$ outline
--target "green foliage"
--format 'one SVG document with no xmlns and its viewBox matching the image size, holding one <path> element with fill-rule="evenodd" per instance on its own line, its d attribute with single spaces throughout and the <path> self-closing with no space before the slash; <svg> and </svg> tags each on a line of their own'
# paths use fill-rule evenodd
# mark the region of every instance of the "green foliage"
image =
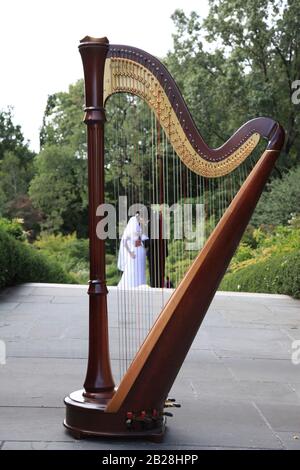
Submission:
<svg viewBox="0 0 300 470">
<path fill-rule="evenodd" d="M 43 232 L 38 239 L 34 242 L 34 246 L 47 256 L 47 258 L 60 264 L 66 272 L 70 273 L 77 283 L 86 283 L 89 278 L 89 256 L 88 239 L 77 239 L 75 233 L 67 235 L 58 234 L 56 235 Z"/>
<path fill-rule="evenodd" d="M 153 137 L 151 133 L 151 113 L 148 106 L 139 98 L 130 95 L 118 94 L 109 98 L 106 108 L 107 121 L 105 131 L 105 178 L 106 202 L 117 202 L 117 194 L 131 196 L 146 205 L 150 204 L 149 195 L 153 189 L 151 185 L 151 159 L 153 150 L 151 146 Z"/>
<path fill-rule="evenodd" d="M 63 267 L 65 271 L 70 273 L 77 283 L 86 284 L 89 279 L 89 243 L 88 239 L 77 239 L 75 233 L 67 235 L 60 234 L 56 235 L 43 232 L 33 245 L 48 257 L 51 260 L 58 262 Z M 108 285 L 117 285 L 120 278 L 120 273 L 117 268 L 117 264 L 116 255 L 107 253 L 106 256 L 106 276 Z"/>
<path fill-rule="evenodd" d="M 300 0 L 285 1 L 279 0 L 210 0 L 210 9 L 207 18 L 203 19 L 194 11 L 187 17 L 182 10 L 176 10 L 172 17 L 177 31 L 174 36 L 174 52 L 168 54 L 166 62 L 177 81 L 188 103 L 193 116 L 204 137 L 211 146 L 217 146 L 223 143 L 242 123 L 255 116 L 264 115 L 272 117 L 282 123 L 288 133 L 280 165 L 288 168 L 300 161 L 300 120 L 299 105 L 294 105 L 291 100 L 293 81 L 299 79 L 300 61 L 300 50 L 298 46 L 300 39 Z"/>
<path fill-rule="evenodd" d="M 1 186 L 2 190 L 6 196 L 5 199 L 8 201 L 15 199 L 19 194 L 26 194 L 28 187 L 29 182 L 33 175 L 33 168 L 31 164 L 30 168 L 24 165 L 24 162 L 18 158 L 16 154 L 12 152 L 5 152 L 3 158 L 1 162 L 0 171 L 0 176 Z"/>
<path fill-rule="evenodd" d="M 3 159 L 6 152 L 11 152 L 17 156 L 21 160 L 25 163 L 32 160 L 34 153 L 30 151 L 28 147 L 28 143 L 24 143 L 24 138 L 22 133 L 20 125 L 15 125 L 13 121 L 13 110 L 10 106 L 6 111 L 0 109 L 0 160 Z"/>
<path fill-rule="evenodd" d="M 7 212 L 12 219 L 18 219 L 22 220 L 23 227 L 27 234 L 28 239 L 34 240 L 36 236 L 40 231 L 40 225 L 43 220 L 41 212 L 37 209 L 33 207 L 31 199 L 26 195 L 20 195 L 15 199 L 7 204 Z"/>
<path fill-rule="evenodd" d="M 248 244 L 241 242 L 243 243 L 240 243 L 239 247 L 234 259 L 236 263 L 240 264 L 240 263 L 252 258 L 253 254 L 253 250 Z"/>
<path fill-rule="evenodd" d="M 299 249 L 300 165 L 300 107 L 291 102 L 293 80 L 299 79 L 300 61 L 300 0 L 285 1 L 279 0 L 210 0 L 210 12 L 205 20 L 193 11 L 189 16 L 178 10 L 173 15 L 176 31 L 174 38 L 174 52 L 170 52 L 164 61 L 179 85 L 202 135 L 210 146 L 217 147 L 225 142 L 242 123 L 258 115 L 267 115 L 281 122 L 287 131 L 285 147 L 279 166 L 283 168 L 294 167 L 282 178 L 271 181 L 258 206 L 252 221 L 232 262 L 223 284 L 238 289 L 284 289 L 280 269 L 290 276 L 289 286 L 298 282 L 296 253 Z M 59 92 L 49 96 L 40 133 L 41 151 L 33 163 L 33 156 L 24 140 L 20 127 L 14 124 L 11 109 L 0 112 L 0 215 L 25 217 L 24 228 L 38 230 L 39 223 L 48 233 L 43 233 L 35 245 L 50 261 L 40 258 L 38 253 L 25 244 L 13 245 L 10 251 L 1 247 L 0 258 L 12 272 L 12 259 L 28 277 L 30 263 L 34 266 L 36 277 L 42 276 L 43 262 L 48 277 L 55 279 L 57 262 L 79 282 L 87 283 L 89 275 L 89 265 L 87 231 L 87 182 L 86 127 L 82 122 L 82 105 L 84 101 L 83 80 L 69 86 L 68 92 Z M 106 106 L 107 116 L 105 148 L 105 202 L 116 203 L 117 195 L 122 194 L 149 205 L 157 188 L 151 181 L 152 144 L 158 136 L 151 135 L 151 113 L 142 101 L 135 97 L 118 94 L 110 99 Z M 180 260 L 178 254 L 182 250 L 181 241 L 173 241 L 168 246 L 167 268 L 174 285 L 187 269 L 196 253 L 191 253 L 184 260 Z M 213 207 L 212 214 L 216 215 L 219 201 L 225 199 L 225 186 L 216 179 L 208 183 L 213 195 L 204 194 L 202 203 Z M 119 277 L 113 243 L 107 243 L 107 284 L 117 284 Z M 18 238 L 20 228 L 12 224 L 1 220 L 0 229 Z M 205 236 L 209 235 L 215 225 L 214 215 L 207 222 Z M 19 272 L 8 276 L 9 282 L 23 278 Z M 167 175 L 168 185 L 172 194 L 173 184 L 172 174 Z M 297 295 L 297 287 L 287 287 L 286 291 Z M 4 234 L 10 238 L 5 247 L 17 241 Z M 291 221 L 289 228 L 280 226 Z M 292 259 L 296 260 L 293 267 L 289 264 Z M 265 268 L 266 282 L 262 277 Z M 237 283 L 240 277 L 244 283 Z"/>
<path fill-rule="evenodd" d="M 251 246 L 244 242 L 240 245 L 221 284 L 221 290 L 274 293 L 291 295 L 297 298 L 300 296 L 300 224 L 297 218 L 294 218 L 290 226 L 278 226 L 271 231 L 265 230 L 261 227 L 252 231 L 252 236 L 256 244 L 256 249 L 251 248 Z"/>
<path fill-rule="evenodd" d="M 253 242 L 248 236 L 248 242 L 243 241 L 240 245 L 229 266 L 229 272 L 235 272 L 248 266 L 269 258 L 269 257 L 298 250 L 300 250 L 300 230 L 295 224 L 290 226 L 278 226 L 272 229 L 261 227 L 252 231 L 252 236 Z M 256 248 L 252 249 L 255 244 Z"/>
<path fill-rule="evenodd" d="M 30 184 L 29 194 L 35 207 L 44 214 L 44 219 L 41 225 L 43 230 L 47 230 L 52 233 L 70 233 L 77 231 L 78 237 L 87 236 L 87 170 L 86 147 L 86 130 L 82 120 L 82 105 L 84 100 L 83 81 L 79 80 L 74 85 L 70 85 L 68 92 L 62 92 L 49 96 L 44 116 L 40 137 L 42 150 L 35 159 L 35 169 L 36 173 Z"/>
<path fill-rule="evenodd" d="M 67 146 L 77 150 L 82 157 L 86 150 L 86 130 L 82 121 L 83 115 L 82 108 L 84 101 L 84 91 L 83 80 L 79 80 L 74 84 L 70 84 L 68 92 L 59 92 L 49 96 L 44 114 L 43 123 L 40 134 L 40 143 L 42 149 L 48 146 Z"/>
<path fill-rule="evenodd" d="M 280 167 L 291 167 L 298 163 L 300 155 L 299 106 L 291 103 L 292 82 L 297 79 L 300 68 L 300 50 L 298 46 L 300 33 L 299 0 L 287 1 L 283 9 L 281 0 L 225 0 L 211 0 L 209 15 L 203 20 L 195 11 L 188 16 L 178 9 L 173 16 L 176 32 L 174 36 L 174 51 L 169 53 L 164 61 L 178 83 L 201 133 L 210 146 L 217 147 L 225 142 L 242 123 L 258 115 L 267 115 L 281 121 L 288 133 Z M 42 227 L 50 232 L 67 234 L 76 231 L 79 237 L 87 237 L 87 202 L 86 127 L 82 122 L 82 104 L 84 100 L 83 81 L 79 80 L 66 91 L 49 95 L 40 136 L 42 152 L 36 160 L 49 161 L 46 166 L 37 164 L 37 174 L 32 181 L 30 193 L 36 207 L 45 217 Z M 110 97 L 106 105 L 107 120 L 105 134 L 105 201 L 116 204 L 117 194 L 128 195 L 149 205 L 153 193 L 149 161 L 152 157 L 150 149 L 153 137 L 149 131 L 151 120 L 148 108 L 136 97 L 120 94 Z M 213 181 L 215 193 L 214 205 L 218 199 L 218 183 Z M 173 179 L 167 174 L 171 194 Z M 284 223 L 283 218 L 279 217 L 276 223 Z M 0 188 L 0 201 L 4 198 Z"/>
<path fill-rule="evenodd" d="M 21 221 L 17 219 L 10 220 L 5 218 L 0 218 L 0 230 L 4 231 L 15 239 L 23 241 L 26 240 L 26 236 L 23 230 Z"/>
<path fill-rule="evenodd" d="M 24 138 L 20 126 L 13 123 L 13 118 L 12 109 L 10 108 L 6 111 L 0 111 L 0 216 L 12 216 L 10 210 L 15 201 L 21 196 L 27 193 L 30 180 L 33 176 L 33 161 L 34 153 L 29 150 L 28 143 L 24 143 Z M 21 218 L 24 215 L 20 214 Z"/>
<path fill-rule="evenodd" d="M 300 214 L 300 164 L 299 166 L 291 170 L 280 179 L 273 179 L 269 185 L 266 192 L 262 196 L 258 204 L 252 219 L 252 223 L 257 226 L 263 224 L 276 225 L 283 224 L 287 224 L 293 215 Z"/>
<path fill-rule="evenodd" d="M 300 251 L 298 249 L 287 253 L 283 253 L 270 257 L 263 261 L 259 261 L 240 270 L 226 275 L 221 284 L 221 290 L 230 291 L 252 292 L 265 293 L 286 294 L 300 299 Z"/>
<path fill-rule="evenodd" d="M 118 270 L 117 265 L 117 257 L 114 255 L 110 254 L 106 254 L 106 275 L 107 285 L 109 286 L 113 286 L 117 285 L 121 277 L 122 273 Z"/>
<path fill-rule="evenodd" d="M 45 147 L 35 160 L 36 175 L 31 182 L 29 193 L 34 205 L 45 214 L 45 220 L 42 224 L 43 228 L 51 232 L 57 233 L 61 231 L 64 233 L 69 233 L 77 230 L 79 234 L 86 233 L 87 205 L 87 160 L 79 157 L 71 147 L 63 146 L 52 146 Z"/>
<path fill-rule="evenodd" d="M 0 230 L 0 288 L 6 286 L 12 285 L 24 282 L 42 282 L 65 283 L 70 283 L 74 282 L 73 278 L 62 269 L 58 263 L 48 260 L 46 256 L 38 252 L 31 246 L 14 238 L 8 234 L 5 228 L 1 225 Z"/>
</svg>

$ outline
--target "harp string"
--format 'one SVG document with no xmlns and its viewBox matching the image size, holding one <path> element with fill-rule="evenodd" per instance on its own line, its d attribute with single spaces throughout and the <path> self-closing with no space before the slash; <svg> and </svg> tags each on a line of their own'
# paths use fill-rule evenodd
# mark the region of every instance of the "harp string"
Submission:
<svg viewBox="0 0 300 470">
<path fill-rule="evenodd" d="M 246 176 L 256 163 L 257 158 L 253 156 L 247 159 L 231 173 L 223 177 L 210 179 L 194 173 L 183 164 L 176 154 L 153 111 L 140 99 L 134 96 L 120 93 L 112 96 L 107 105 L 106 170 L 109 184 L 112 179 L 113 193 L 113 201 L 119 214 L 119 196 L 126 196 L 128 207 L 139 203 L 143 204 L 149 209 L 152 204 L 165 204 L 170 208 L 174 203 L 181 207 L 182 216 L 185 215 L 184 204 L 192 203 L 192 211 L 188 211 L 181 228 L 179 217 L 170 216 L 170 239 L 165 243 L 151 241 L 153 250 L 153 260 L 148 255 L 146 266 L 146 286 L 126 289 L 116 288 L 122 273 L 115 273 L 114 282 L 117 293 L 117 325 L 110 325 L 110 334 L 117 336 L 117 349 L 111 357 L 118 359 L 113 364 L 114 373 L 120 381 L 163 306 L 169 298 L 170 292 L 167 285 L 176 288 L 200 249 L 186 250 L 186 243 L 190 242 L 185 232 L 186 224 L 191 231 L 196 229 L 196 218 L 195 203 L 201 206 L 204 216 L 204 243 L 220 219 L 243 182 Z M 121 239 L 117 237 L 114 242 L 107 244 L 109 256 L 116 268 Z M 175 235 L 179 233 L 182 228 L 185 239 L 176 239 Z M 156 288 L 150 288 L 151 278 L 155 281 Z M 165 271 L 162 277 L 162 264 L 165 264 Z M 130 86 L 130 77 L 126 85 Z M 163 227 L 159 226 L 160 235 Z M 106 188 L 107 195 L 110 188 Z"/>
</svg>

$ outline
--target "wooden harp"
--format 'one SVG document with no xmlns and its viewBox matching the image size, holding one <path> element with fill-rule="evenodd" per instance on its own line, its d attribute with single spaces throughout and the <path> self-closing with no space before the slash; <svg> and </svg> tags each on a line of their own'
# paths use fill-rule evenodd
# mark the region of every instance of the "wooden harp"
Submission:
<svg viewBox="0 0 300 470">
<path fill-rule="evenodd" d="M 73 436 L 79 438 L 84 435 L 103 436 L 115 436 L 161 438 L 165 428 L 165 407 L 173 404 L 167 400 L 168 394 L 233 255 L 245 230 L 284 143 L 284 131 L 281 125 L 269 118 L 261 117 L 253 119 L 245 124 L 221 147 L 214 149 L 208 147 L 198 131 L 176 84 L 164 65 L 154 57 L 138 49 L 120 45 L 109 45 L 107 38 L 96 39 L 87 36 L 81 42 L 79 48 L 83 60 L 86 104 L 84 121 L 87 125 L 89 186 L 90 279 L 88 292 L 90 305 L 89 334 L 89 354 L 87 372 L 84 389 L 72 393 L 65 398 L 66 416 L 64 423 Z M 108 342 L 107 307 L 105 273 L 105 252 L 103 240 L 98 239 L 96 233 L 96 208 L 104 202 L 104 144 L 105 102 L 108 96 L 122 92 L 137 95 L 145 101 L 155 114 L 177 155 L 190 170 L 207 178 L 216 178 L 231 172 L 247 159 L 261 138 L 268 140 L 266 148 L 239 190 L 157 319 L 137 353 L 119 385 L 115 388 L 110 366 Z M 163 368 L 165 362 L 169 367 Z"/>
</svg>

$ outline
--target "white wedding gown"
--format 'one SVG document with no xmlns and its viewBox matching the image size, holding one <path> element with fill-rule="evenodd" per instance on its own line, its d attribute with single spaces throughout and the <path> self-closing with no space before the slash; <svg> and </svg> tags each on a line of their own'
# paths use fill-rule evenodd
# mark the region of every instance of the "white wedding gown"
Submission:
<svg viewBox="0 0 300 470">
<path fill-rule="evenodd" d="M 124 289 L 137 287 L 146 284 L 146 251 L 142 243 L 138 246 L 135 245 L 138 240 L 143 241 L 148 238 L 142 233 L 142 229 L 135 216 L 130 219 L 124 232 L 121 240 L 118 261 L 118 267 L 123 273 L 120 281 L 118 285 L 119 288 Z M 131 253 L 135 253 L 135 257 L 132 257 L 126 248 L 126 244 Z"/>
</svg>

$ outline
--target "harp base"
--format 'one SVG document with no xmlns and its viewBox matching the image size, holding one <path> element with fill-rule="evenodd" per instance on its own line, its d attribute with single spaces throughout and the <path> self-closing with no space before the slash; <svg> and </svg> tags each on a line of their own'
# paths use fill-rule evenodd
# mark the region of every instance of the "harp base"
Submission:
<svg viewBox="0 0 300 470">
<path fill-rule="evenodd" d="M 106 405 L 98 403 L 94 400 L 90 402 L 83 394 L 84 390 L 78 390 L 65 398 L 64 402 L 66 406 L 66 417 L 63 424 L 75 439 L 79 439 L 87 437 L 105 437 L 109 438 L 113 437 L 122 438 L 145 439 L 157 442 L 161 442 L 164 436 L 166 425 L 166 419 L 164 416 L 159 420 L 149 429 L 145 428 L 141 422 L 132 428 L 126 427 L 126 411 L 122 410 L 116 413 L 105 413 Z"/>
</svg>

